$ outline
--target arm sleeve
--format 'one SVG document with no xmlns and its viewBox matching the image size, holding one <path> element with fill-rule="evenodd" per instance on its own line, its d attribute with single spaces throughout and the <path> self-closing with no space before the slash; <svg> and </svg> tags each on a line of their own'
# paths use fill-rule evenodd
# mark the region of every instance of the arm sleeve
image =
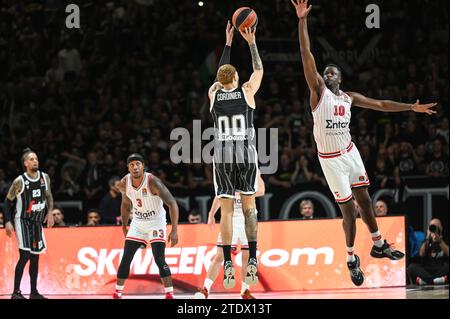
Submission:
<svg viewBox="0 0 450 319">
<path fill-rule="evenodd" d="M 12 215 L 14 211 L 14 201 L 9 200 L 8 198 L 5 199 L 4 208 L 4 216 L 5 224 L 10 221 L 11 221 L 13 216 Z"/>
<path fill-rule="evenodd" d="M 221 58 L 219 62 L 218 68 L 219 68 L 223 65 L 228 64 L 230 63 L 231 47 L 232 46 L 225 45 L 224 50 L 223 50 Z"/>
</svg>

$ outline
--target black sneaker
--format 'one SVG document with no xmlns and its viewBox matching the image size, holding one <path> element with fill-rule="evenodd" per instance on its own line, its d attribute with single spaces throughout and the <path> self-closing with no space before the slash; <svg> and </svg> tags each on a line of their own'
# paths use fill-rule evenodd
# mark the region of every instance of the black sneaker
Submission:
<svg viewBox="0 0 450 319">
<path fill-rule="evenodd" d="M 235 275 L 235 270 L 233 266 L 232 261 L 226 261 L 224 265 L 224 278 L 223 282 L 224 288 L 229 289 L 233 288 L 235 285 L 235 280 L 234 273 Z"/>
<path fill-rule="evenodd" d="M 371 250 L 370 255 L 375 258 L 384 258 L 386 257 L 392 260 L 398 260 L 403 258 L 405 254 L 403 252 L 393 249 L 390 244 L 389 245 L 385 239 L 382 247 L 378 247 L 374 245 Z"/>
<path fill-rule="evenodd" d="M 347 266 L 349 270 L 352 282 L 357 286 L 361 286 L 363 284 L 364 280 L 364 273 L 361 271 L 360 266 L 360 260 L 358 256 L 354 254 L 355 258 L 355 261 L 351 262 L 347 262 Z"/>
<path fill-rule="evenodd" d="M 257 260 L 254 258 L 250 258 L 248 262 L 246 275 L 245 278 L 245 283 L 248 285 L 255 285 L 258 283 L 258 279 Z"/>
<path fill-rule="evenodd" d="M 31 293 L 30 294 L 30 298 L 28 299 L 49 299 L 47 298 L 39 293 L 40 292 L 36 291 Z"/>
<path fill-rule="evenodd" d="M 20 290 L 17 290 L 16 292 L 15 290 L 11 296 L 11 299 L 28 299 L 26 298 L 22 295 L 22 294 Z"/>
</svg>

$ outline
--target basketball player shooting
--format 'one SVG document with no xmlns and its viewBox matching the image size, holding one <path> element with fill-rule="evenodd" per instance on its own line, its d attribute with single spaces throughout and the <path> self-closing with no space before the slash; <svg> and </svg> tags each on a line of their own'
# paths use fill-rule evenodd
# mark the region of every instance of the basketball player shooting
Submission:
<svg viewBox="0 0 450 319">
<path fill-rule="evenodd" d="M 307 17 L 313 7 L 305 0 L 290 0 L 295 7 L 299 22 L 298 26 L 301 56 L 304 72 L 310 91 L 310 104 L 314 122 L 314 137 L 317 145 L 319 160 L 330 189 L 338 203 L 343 216 L 343 226 L 345 234 L 348 255 L 347 262 L 352 282 L 358 287 L 364 283 L 364 275 L 360 268 L 360 259 L 354 252 L 354 242 L 356 234 L 356 211 L 353 198 L 357 201 L 361 209 L 361 216 L 370 231 L 374 243 L 370 255 L 375 258 L 388 258 L 392 260 L 398 260 L 404 257 L 404 253 L 394 249 L 384 240 L 380 234 L 373 210 L 371 199 L 368 192 L 370 182 L 358 150 L 352 141 L 350 133 L 351 105 L 383 112 L 393 112 L 412 111 L 429 115 L 437 113 L 431 109 L 436 103 L 421 105 L 418 101 L 413 105 L 384 100 L 376 100 L 354 92 L 344 92 L 340 90 L 342 79 L 340 67 L 333 65 L 327 65 L 322 76 L 318 73 L 314 58 L 311 52 L 307 24 Z"/>
<path fill-rule="evenodd" d="M 20 286 L 25 266 L 30 260 L 29 271 L 31 288 L 30 299 L 48 299 L 38 292 L 37 285 L 39 259 L 39 255 L 47 249 L 42 223 L 47 223 L 47 227 L 53 227 L 54 221 L 52 212 L 53 208 L 53 197 L 51 192 L 49 176 L 39 170 L 39 161 L 36 153 L 27 148 L 22 155 L 22 162 L 25 172 L 14 180 L 7 194 L 5 201 L 5 225 L 7 237 L 11 237 L 15 230 L 19 248 L 19 259 L 15 267 L 14 286 L 14 290 L 11 299 L 27 299 L 21 294 Z"/>
<path fill-rule="evenodd" d="M 151 244 L 154 260 L 158 267 L 160 275 L 165 291 L 165 299 L 173 299 L 173 287 L 170 269 L 165 260 L 166 236 L 166 212 L 163 206 L 163 203 L 169 207 L 169 213 L 172 226 L 172 230 L 168 237 L 168 243 L 171 243 L 171 247 L 175 246 L 178 241 L 178 235 L 177 230 L 179 215 L 179 210 L 175 199 L 160 179 L 153 175 L 144 171 L 144 158 L 139 154 L 132 154 L 128 157 L 127 162 L 129 173 L 120 181 L 119 188 L 122 194 L 121 211 L 122 227 L 125 238 L 124 252 L 118 269 L 116 289 L 113 295 L 113 299 L 118 299 L 122 298 L 122 292 L 124 288 L 125 281 L 128 277 L 132 260 L 137 250 L 142 247 L 146 247 L 147 243 Z M 131 212 L 134 215 L 129 229 L 127 227 Z"/>
<path fill-rule="evenodd" d="M 235 271 L 231 259 L 231 244 L 233 233 L 232 223 L 234 198 L 236 192 L 241 194 L 242 205 L 245 221 L 245 230 L 249 246 L 249 257 L 245 282 L 250 285 L 255 285 L 258 279 L 256 254 L 257 240 L 257 222 L 255 200 L 256 177 L 258 169 L 258 165 L 256 148 L 252 143 L 254 136 L 253 114 L 255 107 L 255 95 L 260 87 L 263 76 L 263 68 L 256 44 L 255 35 L 256 29 L 245 28 L 240 31 L 241 35 L 248 43 L 252 57 L 253 71 L 249 81 L 239 87 L 239 76 L 234 66 L 230 64 L 230 53 L 234 28 L 228 23 L 226 30 L 226 45 L 220 62 L 217 74 L 217 81 L 209 88 L 210 110 L 214 121 L 215 131 L 215 142 L 213 162 L 214 168 L 214 181 L 216 196 L 220 198 L 221 215 L 220 228 L 222 239 L 224 259 L 224 288 L 229 289 L 234 288 L 235 282 L 234 275 Z"/>
</svg>

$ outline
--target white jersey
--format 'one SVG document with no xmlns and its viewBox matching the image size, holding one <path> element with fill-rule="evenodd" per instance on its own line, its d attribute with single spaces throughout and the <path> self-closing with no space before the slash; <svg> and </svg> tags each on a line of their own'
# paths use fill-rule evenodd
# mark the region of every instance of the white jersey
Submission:
<svg viewBox="0 0 450 319">
<path fill-rule="evenodd" d="M 339 90 L 339 96 L 337 96 L 327 88 L 325 87 L 323 91 L 319 102 L 315 110 L 312 112 L 314 121 L 314 137 L 318 148 L 319 156 L 324 158 L 329 157 L 333 157 L 349 150 L 349 147 L 353 145 L 351 139 L 350 130 L 351 110 L 352 100 L 350 96 Z"/>
<path fill-rule="evenodd" d="M 132 206 L 133 222 L 166 222 L 166 212 L 163 206 L 163 201 L 159 196 L 152 194 L 151 185 L 152 174 L 148 173 L 144 173 L 144 178 L 141 185 L 137 188 L 133 187 L 130 174 L 125 175 L 126 187 L 126 196 L 132 201 Z"/>
</svg>

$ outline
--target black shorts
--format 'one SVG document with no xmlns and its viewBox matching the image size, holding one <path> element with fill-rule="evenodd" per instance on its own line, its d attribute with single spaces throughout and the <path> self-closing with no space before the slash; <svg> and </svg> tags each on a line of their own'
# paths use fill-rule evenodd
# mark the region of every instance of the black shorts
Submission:
<svg viewBox="0 0 450 319">
<path fill-rule="evenodd" d="M 256 149 L 254 147 L 245 145 L 243 148 L 230 147 L 222 149 L 223 153 L 218 152 L 215 150 L 213 163 L 214 169 L 213 176 L 216 196 L 220 198 L 234 198 L 236 192 L 246 195 L 253 195 L 256 191 L 258 166 Z M 228 153 L 229 157 L 225 160 L 223 154 L 224 153 Z M 222 154 L 222 158 L 219 157 L 218 154 Z M 229 161 L 231 157 L 233 160 Z"/>
<path fill-rule="evenodd" d="M 28 251 L 33 254 L 39 254 L 45 251 L 47 247 L 43 230 L 43 227 L 41 222 L 32 221 L 27 219 L 17 218 L 14 220 L 14 224 L 16 235 L 18 242 L 19 249 L 23 250 Z"/>
</svg>

